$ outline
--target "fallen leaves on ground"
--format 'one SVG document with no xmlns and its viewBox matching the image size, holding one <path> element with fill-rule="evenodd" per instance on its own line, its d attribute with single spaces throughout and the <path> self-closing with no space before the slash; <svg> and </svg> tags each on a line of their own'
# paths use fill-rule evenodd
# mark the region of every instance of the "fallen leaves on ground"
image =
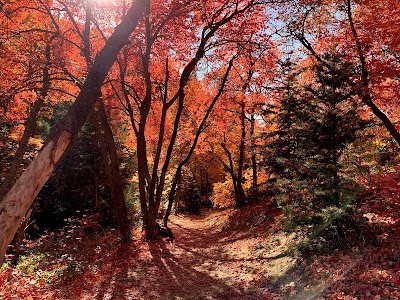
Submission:
<svg viewBox="0 0 400 300">
<path fill-rule="evenodd" d="M 315 253 L 308 255 L 286 255 L 300 234 L 283 232 L 279 224 L 279 210 L 268 202 L 260 202 L 238 210 L 225 209 L 204 211 L 200 216 L 182 215 L 173 216 L 170 223 L 176 239 L 160 239 L 148 242 L 141 239 L 139 230 L 133 232 L 134 239 L 123 245 L 115 231 L 75 227 L 67 236 L 49 235 L 48 239 L 35 246 L 30 254 L 22 258 L 17 266 L 3 265 L 0 271 L 0 299 L 11 299 L 173 299 L 245 299 L 263 300 L 270 299 L 400 299 L 400 249 L 399 194 L 384 186 L 392 185 L 400 179 L 397 172 L 375 183 L 380 188 L 372 187 L 366 191 L 368 195 L 358 204 L 372 227 L 378 226 L 380 230 L 377 238 L 379 245 L 366 241 L 357 246 L 339 249 L 327 254 Z M 378 205 L 372 200 L 378 199 L 382 205 Z"/>
</svg>

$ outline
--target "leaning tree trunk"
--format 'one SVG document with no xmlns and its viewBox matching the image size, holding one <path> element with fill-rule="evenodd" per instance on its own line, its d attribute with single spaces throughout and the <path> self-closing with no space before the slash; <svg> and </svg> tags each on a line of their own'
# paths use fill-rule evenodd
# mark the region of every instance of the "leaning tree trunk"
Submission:
<svg viewBox="0 0 400 300">
<path fill-rule="evenodd" d="M 96 101 L 100 95 L 101 87 L 107 75 L 109 70 L 115 61 L 118 53 L 124 46 L 130 35 L 137 25 L 149 0 L 135 0 L 131 7 L 97 56 L 82 88 L 74 104 L 56 128 L 53 135 L 46 143 L 32 162 L 11 189 L 0 204 L 0 265 L 6 252 L 7 248 L 19 226 L 20 223 L 42 187 L 51 175 L 61 159 L 71 142 L 73 138 L 79 131 L 93 110 Z"/>
<path fill-rule="evenodd" d="M 124 241 L 127 241 L 130 237 L 130 231 L 122 180 L 118 160 L 114 138 L 107 116 L 102 98 L 100 97 L 97 102 L 96 121 L 96 131 L 105 169 L 106 171 L 108 183 L 112 194 L 112 204 L 117 224 Z M 84 45 L 82 50 L 89 71 L 92 62 L 92 58 L 90 46 L 90 38 L 92 14 L 92 7 L 89 1 L 86 4 L 86 13 L 85 28 L 82 34 L 82 40 Z"/>
<path fill-rule="evenodd" d="M 14 184 L 16 182 L 18 173 L 20 171 L 20 167 L 27 149 L 28 143 L 30 138 L 35 134 L 37 125 L 37 120 L 41 109 L 48 94 L 50 86 L 50 81 L 49 68 L 51 56 L 51 48 L 50 43 L 55 37 L 54 35 L 50 40 L 46 47 L 45 52 L 46 61 L 45 65 L 43 69 L 42 82 L 42 87 L 40 91 L 40 95 L 38 99 L 34 103 L 30 111 L 29 116 L 25 123 L 25 128 L 12 162 L 10 168 L 7 173 L 5 179 L 0 187 L 0 202 Z"/>
</svg>

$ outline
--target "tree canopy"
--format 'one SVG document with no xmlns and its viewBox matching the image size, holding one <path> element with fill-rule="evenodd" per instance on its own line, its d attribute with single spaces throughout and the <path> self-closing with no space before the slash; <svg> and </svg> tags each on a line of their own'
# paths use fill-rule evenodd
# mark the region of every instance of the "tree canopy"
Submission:
<svg viewBox="0 0 400 300">
<path fill-rule="evenodd" d="M 357 213 L 357 202 L 371 186 L 372 178 L 394 170 L 399 162 L 398 148 L 400 144 L 398 99 L 400 62 L 399 27 L 400 4 L 389 0 L 256 0 L 172 0 L 168 1 L 150 0 L 22 0 L 0 2 L 0 64 L 2 88 L 0 94 L 0 260 L 8 253 L 18 258 L 24 250 L 24 240 L 38 238 L 47 231 L 58 232 L 73 218 L 95 218 L 102 228 L 118 228 L 121 240 L 127 243 L 132 239 L 132 228 L 140 227 L 144 240 L 152 241 L 161 235 L 174 236 L 168 222 L 172 213 L 179 212 L 200 213 L 203 208 L 237 209 L 243 211 L 259 202 L 272 204 L 271 215 L 279 211 L 279 222 L 286 231 L 303 229 L 309 240 L 323 235 L 326 229 L 343 244 L 349 242 L 350 222 L 363 222 L 366 214 Z"/>
</svg>

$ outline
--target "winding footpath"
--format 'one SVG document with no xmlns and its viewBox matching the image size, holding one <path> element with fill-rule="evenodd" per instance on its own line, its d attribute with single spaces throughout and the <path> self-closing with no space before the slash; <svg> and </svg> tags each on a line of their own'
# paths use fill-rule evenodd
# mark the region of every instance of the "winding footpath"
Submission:
<svg viewBox="0 0 400 300">
<path fill-rule="evenodd" d="M 100 271 L 103 276 L 102 280 L 96 280 L 79 299 L 102 299 L 179 300 L 225 299 L 240 300 L 253 300 L 273 299 L 267 291 L 252 286 L 262 268 L 266 267 L 264 261 L 254 261 L 247 252 L 246 245 L 241 245 L 241 241 L 247 237 L 236 234 L 226 235 L 208 220 L 206 215 L 196 216 L 187 216 L 182 215 L 172 217 L 170 226 L 176 238 L 159 240 L 148 243 L 138 241 L 136 245 L 122 251 L 116 256 L 106 260 Z"/>
</svg>

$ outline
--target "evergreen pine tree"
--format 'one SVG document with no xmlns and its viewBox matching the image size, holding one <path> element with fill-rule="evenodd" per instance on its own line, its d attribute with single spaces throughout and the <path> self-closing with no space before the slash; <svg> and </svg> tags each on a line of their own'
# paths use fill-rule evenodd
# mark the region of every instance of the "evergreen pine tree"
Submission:
<svg viewBox="0 0 400 300">
<path fill-rule="evenodd" d="M 357 132 L 366 126 L 367 122 L 360 117 L 355 99 L 356 92 L 350 83 L 353 73 L 352 65 L 344 62 L 339 55 L 328 54 L 323 58 L 335 66 L 335 70 L 329 70 L 321 64 L 315 64 L 311 69 L 312 78 L 305 84 L 300 84 L 309 78 L 304 78 L 304 73 L 300 74 L 292 73 L 286 80 L 284 97 L 281 103 L 277 117 L 278 129 L 272 146 L 273 152 L 270 162 L 277 177 L 277 184 L 279 188 L 279 204 L 285 211 L 291 224 L 314 223 L 326 222 L 330 218 L 328 211 L 338 209 L 346 204 L 355 190 L 351 182 L 346 181 L 342 173 L 341 157 L 347 146 L 357 138 Z"/>
</svg>

